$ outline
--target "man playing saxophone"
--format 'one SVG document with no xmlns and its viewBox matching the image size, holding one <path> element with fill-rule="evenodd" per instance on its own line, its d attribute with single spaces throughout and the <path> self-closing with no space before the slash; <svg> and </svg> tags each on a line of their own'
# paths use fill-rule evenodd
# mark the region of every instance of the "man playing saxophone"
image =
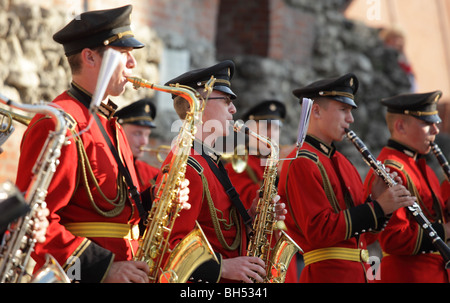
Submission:
<svg viewBox="0 0 450 303">
<path fill-rule="evenodd" d="M 46 253 L 51 254 L 61 265 L 70 277 L 74 276 L 82 282 L 147 282 L 148 265 L 143 262 L 131 261 L 138 246 L 140 211 L 140 205 L 136 198 L 139 188 L 137 177 L 133 164 L 133 156 L 123 131 L 113 116 L 116 106 L 106 96 L 120 96 L 124 91 L 128 76 L 137 63 L 131 52 L 135 49 L 145 47 L 142 43 L 135 39 L 130 24 L 131 5 L 106 10 L 90 11 L 79 15 L 53 36 L 54 40 L 63 45 L 72 73 L 72 82 L 70 88 L 54 99 L 52 104 L 64 111 L 71 126 L 67 134 L 71 142 L 61 148 L 60 162 L 49 185 L 46 200 L 50 212 L 49 221 L 45 242 L 37 245 L 33 256 L 37 264 L 36 269 L 43 265 Z M 21 152 L 18 169 L 20 173 L 16 182 L 20 190 L 26 190 L 30 181 L 32 168 L 49 132 L 55 128 L 54 121 L 42 115 L 36 115 L 25 132 L 21 145 Z M 120 53 L 120 60 L 108 84 L 97 114 L 97 120 L 90 124 L 92 115 L 89 109 L 92 96 L 95 90 L 104 52 L 110 47 Z M 121 171 L 117 157 L 126 169 Z M 131 181 L 125 182 L 126 174 Z M 135 193 L 132 200 L 130 192 Z"/>
<path fill-rule="evenodd" d="M 377 178 L 371 197 L 363 195 L 363 185 L 359 174 L 354 166 L 334 146 L 333 142 L 342 140 L 346 129 L 354 121 L 352 111 L 357 107 L 354 96 L 358 88 L 358 80 L 354 74 L 350 73 L 337 77 L 316 81 L 305 87 L 294 90 L 293 94 L 301 100 L 305 98 L 313 99 L 309 125 L 305 141 L 299 152 L 295 148 L 288 157 L 294 159 L 283 163 L 278 189 L 281 198 L 286 201 L 289 210 L 285 221 L 288 233 L 304 251 L 303 255 L 305 266 L 301 272 L 299 282 L 312 283 L 361 283 L 368 282 L 366 272 L 368 267 L 367 236 L 382 229 L 388 220 L 388 215 L 398 208 L 412 204 L 414 200 L 404 186 L 398 185 L 387 189 L 381 178 Z"/>
<path fill-rule="evenodd" d="M 433 228 L 444 242 L 448 240 L 450 233 L 450 224 L 448 220 L 448 196 L 445 192 L 441 194 L 441 185 L 434 171 L 427 165 L 425 156 L 432 150 L 430 145 L 439 133 L 438 125 L 441 121 L 437 109 L 437 104 L 442 94 L 439 90 L 425 93 L 409 94 L 402 94 L 381 100 L 381 104 L 387 107 L 386 120 L 391 136 L 386 145 L 381 151 L 377 159 L 392 171 L 396 172 L 409 191 L 417 197 L 417 202 Z M 389 283 L 449 283 L 449 275 L 444 266 L 444 258 L 433 245 L 432 240 L 425 234 L 424 230 L 405 209 L 399 209 L 394 212 L 386 229 L 380 233 L 378 238 L 383 254 L 380 270 L 380 282 Z M 365 182 L 365 187 L 370 190 L 374 173 L 368 173 Z"/>
<path fill-rule="evenodd" d="M 241 200 L 247 208 L 251 207 L 256 193 L 261 187 L 263 183 L 263 179 L 265 167 L 265 158 L 271 154 L 265 145 L 253 138 L 250 138 L 248 144 L 248 155 L 247 164 L 244 171 L 240 172 L 236 172 L 233 168 L 232 163 L 227 163 L 226 168 L 230 178 L 240 196 Z M 241 118 L 249 129 L 254 132 L 269 138 L 278 144 L 279 140 L 279 134 L 282 123 L 286 113 L 286 108 L 282 102 L 275 100 L 267 100 L 257 104 L 248 110 Z"/>
<path fill-rule="evenodd" d="M 220 156 L 212 148 L 217 138 L 228 134 L 230 130 L 230 123 L 236 110 L 233 102 L 237 97 L 230 88 L 235 66 L 232 61 L 227 60 L 209 67 L 187 72 L 169 81 L 166 85 L 175 84 L 185 85 L 194 88 L 204 95 L 203 86 L 212 76 L 216 79 L 213 89 L 206 103 L 202 116 L 202 124 L 198 126 L 186 171 L 186 176 L 190 182 L 189 188 L 191 193 L 189 202 L 191 206 L 190 211 L 183 211 L 175 222 L 171 236 L 171 242 L 173 246 L 193 229 L 197 220 L 221 263 L 207 262 L 198 268 L 192 277 L 192 281 L 207 281 L 211 282 L 240 281 L 247 282 L 262 281 L 261 276 L 265 276 L 264 262 L 259 258 L 245 256 L 246 242 L 246 227 L 243 222 L 250 223 L 253 215 L 248 213 L 236 193 L 220 160 Z M 187 101 L 179 97 L 174 97 L 174 108 L 182 120 L 190 108 Z M 277 206 L 278 219 L 283 219 L 285 210 L 281 204 Z M 173 155 L 169 154 L 162 166 L 163 168 Z"/>
</svg>

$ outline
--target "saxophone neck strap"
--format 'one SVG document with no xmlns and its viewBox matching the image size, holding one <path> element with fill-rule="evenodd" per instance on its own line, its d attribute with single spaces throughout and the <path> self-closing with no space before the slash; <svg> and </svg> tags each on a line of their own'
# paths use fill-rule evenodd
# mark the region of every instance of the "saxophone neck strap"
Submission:
<svg viewBox="0 0 450 303">
<path fill-rule="evenodd" d="M 236 208 L 240 214 L 243 220 L 246 225 L 251 224 L 252 219 L 249 215 L 242 202 L 235 188 L 232 184 L 224 167 L 221 161 L 218 161 L 217 166 L 208 155 L 202 153 L 202 156 L 206 161 L 211 169 L 222 185 L 233 204 Z"/>
<path fill-rule="evenodd" d="M 97 114 L 93 114 L 94 118 L 106 142 L 118 165 L 120 171 L 124 177 L 130 193 L 135 203 L 140 215 L 141 219 L 146 217 L 144 208 L 143 208 L 140 197 L 140 194 L 132 180 L 129 172 L 122 162 L 116 149 L 112 143 L 101 122 Z"/>
</svg>

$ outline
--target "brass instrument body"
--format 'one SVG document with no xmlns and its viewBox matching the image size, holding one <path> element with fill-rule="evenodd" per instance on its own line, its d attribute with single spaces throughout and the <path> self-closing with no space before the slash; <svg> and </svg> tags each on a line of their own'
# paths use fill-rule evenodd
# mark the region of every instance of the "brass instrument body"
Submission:
<svg viewBox="0 0 450 303">
<path fill-rule="evenodd" d="M 157 160 L 161 163 L 164 162 L 164 158 L 161 156 L 161 152 L 164 151 L 170 152 L 171 148 L 171 146 L 167 145 L 159 145 L 159 146 L 155 148 L 147 147 L 143 146 L 139 148 L 141 149 L 139 150 L 151 153 L 156 153 Z"/>
<path fill-rule="evenodd" d="M 151 283 L 164 282 L 172 282 L 184 283 L 199 265 L 210 259 L 218 261 L 209 243 L 201 230 L 195 229 L 183 239 L 189 240 L 179 242 L 173 250 L 169 250 L 169 240 L 175 221 L 181 210 L 181 205 L 177 202 L 177 198 L 181 184 L 184 180 L 187 162 L 196 130 L 196 124 L 201 122 L 201 116 L 205 102 L 200 103 L 200 94 L 192 88 L 183 86 L 163 86 L 150 83 L 143 79 L 133 77 L 126 79 L 136 87 L 145 87 L 181 96 L 190 103 L 190 109 L 181 127 L 167 171 L 163 173 L 161 184 L 156 192 L 152 207 L 148 215 L 144 234 L 139 241 L 139 247 L 134 260 L 145 261 L 149 267 L 149 278 Z M 193 252 L 192 247 L 196 247 L 203 252 L 202 257 Z M 204 88 L 210 90 L 215 79 L 211 79 Z M 198 242 L 195 246 L 192 242 Z M 190 250 L 190 254 L 185 253 Z"/>
<path fill-rule="evenodd" d="M 71 282 L 60 265 L 52 255 L 46 254 L 46 261 L 44 265 L 34 274 L 30 282 L 31 283 L 69 283 Z"/>
<path fill-rule="evenodd" d="M 223 160 L 226 162 L 230 162 L 234 171 L 237 173 L 241 173 L 245 170 L 247 166 L 248 156 L 248 151 L 246 147 L 241 144 L 236 146 L 233 152 L 234 153 L 225 153 L 221 155 L 221 160 Z"/>
<path fill-rule="evenodd" d="M 437 143 L 433 142 L 430 142 L 430 145 L 434 154 L 436 157 L 440 165 L 443 170 L 445 176 L 447 180 L 450 180 L 450 167 L 449 163 L 444 155 L 441 150 Z"/>
<path fill-rule="evenodd" d="M 434 246 L 444 259 L 445 268 L 450 268 L 450 249 L 444 241 L 439 236 L 432 226 L 431 222 L 427 218 L 423 213 L 418 203 L 415 202 L 412 206 L 407 206 L 406 208 L 418 224 L 424 231 L 424 234 L 430 239 Z M 362 155 L 364 160 L 374 171 L 377 175 L 383 179 L 387 186 L 391 187 L 396 185 L 397 183 L 385 169 L 384 165 L 374 157 L 359 137 L 351 130 L 345 129 L 347 138 L 351 141 Z"/>
<path fill-rule="evenodd" d="M 24 197 L 30 209 L 30 211 L 11 225 L 9 238 L 5 242 L 0 251 L 0 283 L 14 283 L 23 282 L 24 275 L 30 275 L 25 271 L 28 264 L 36 242 L 33 238 L 33 226 L 36 211 L 41 207 L 46 207 L 45 199 L 47 194 L 47 190 L 57 166 L 63 145 L 68 143 L 66 136 L 67 126 L 63 115 L 60 111 L 53 107 L 45 104 L 40 105 L 17 104 L 12 101 L 0 96 L 0 100 L 9 106 L 18 108 L 22 110 L 37 113 L 46 114 L 53 117 L 56 123 L 55 130 L 50 132 L 32 169 L 32 179 Z"/>
<path fill-rule="evenodd" d="M 0 129 L 0 132 L 5 132 L 9 130 L 12 125 L 12 121 L 14 120 L 26 126 L 28 126 L 30 122 L 32 119 L 32 117 L 29 117 L 15 113 L 14 112 L 3 109 L 0 108 L 0 115 L 7 119 L 6 127 Z M 4 122 L 3 119 L 2 122 Z M 1 100 L 1 95 L 0 98 Z"/>
<path fill-rule="evenodd" d="M 255 217 L 251 229 L 247 251 L 247 256 L 258 257 L 264 261 L 266 268 L 266 276 L 263 281 L 266 283 L 284 283 L 287 269 L 294 254 L 303 250 L 282 230 L 281 235 L 272 248 L 274 232 L 276 228 L 275 207 L 273 199 L 277 194 L 276 180 L 279 152 L 279 148 L 277 144 L 269 139 L 253 132 L 246 127 L 239 121 L 235 122 L 234 131 L 239 132 L 243 127 L 246 134 L 251 135 L 268 146 L 271 152 L 267 159 L 260 196 L 257 204 Z"/>
</svg>

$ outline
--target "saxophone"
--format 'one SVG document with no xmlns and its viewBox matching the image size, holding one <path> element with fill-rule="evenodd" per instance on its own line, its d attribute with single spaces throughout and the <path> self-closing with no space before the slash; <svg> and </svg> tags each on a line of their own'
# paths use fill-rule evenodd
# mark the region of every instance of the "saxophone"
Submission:
<svg viewBox="0 0 450 303">
<path fill-rule="evenodd" d="M 281 235 L 272 248 L 273 234 L 276 224 L 274 205 L 272 201 L 277 194 L 276 182 L 279 153 L 279 148 L 277 144 L 269 139 L 249 130 L 241 121 L 237 121 L 234 125 L 234 131 L 239 132 L 243 129 L 245 133 L 251 135 L 268 146 L 271 151 L 270 155 L 267 159 L 266 167 L 264 171 L 264 179 L 262 187 L 262 195 L 258 201 L 255 216 L 250 234 L 247 252 L 247 256 L 258 257 L 264 261 L 266 266 L 266 276 L 263 283 L 284 283 L 289 264 L 293 256 L 298 252 L 303 250 L 282 230 Z"/>
<path fill-rule="evenodd" d="M 50 132 L 44 145 L 36 161 L 32 171 L 33 175 L 31 182 L 25 194 L 24 198 L 29 207 L 30 211 L 9 226 L 8 235 L 7 239 L 5 235 L 4 243 L 0 249 L 0 283 L 15 283 L 24 282 L 24 275 L 31 276 L 26 270 L 28 264 L 37 240 L 33 240 L 34 218 L 36 213 L 40 207 L 46 207 L 45 199 L 50 182 L 56 169 L 63 145 L 67 144 L 66 133 L 68 127 L 63 114 L 57 109 L 51 106 L 43 104 L 34 105 L 18 104 L 1 95 L 0 96 L 0 101 L 5 104 L 29 112 L 46 114 L 55 118 L 56 123 L 55 130 Z M 69 279 L 56 261 L 52 256 L 47 255 L 47 262 L 39 273 L 39 277 L 35 276 L 31 278 L 33 282 L 59 282 L 70 283 Z"/>
<path fill-rule="evenodd" d="M 219 263 L 198 222 L 196 222 L 196 228 L 183 238 L 171 252 L 169 248 L 169 240 L 174 223 L 181 210 L 181 205 L 176 201 L 180 186 L 184 179 L 187 162 L 196 130 L 196 124 L 200 122 L 205 102 L 201 103 L 199 99 L 202 98 L 199 93 L 190 87 L 177 85 L 169 86 L 160 86 L 136 77 L 130 77 L 126 79 L 133 84 L 134 88 L 145 87 L 181 96 L 190 103 L 190 109 L 183 123 L 174 146 L 173 155 L 167 170 L 164 170 L 161 184 L 156 192 L 152 207 L 148 214 L 144 236 L 140 239 L 138 250 L 134 259 L 138 261 L 145 261 L 149 267 L 149 278 L 151 283 L 163 282 L 174 283 L 183 283 L 187 281 L 198 266 L 207 261 L 213 259 Z M 211 92 L 215 78 L 211 78 L 205 85 L 205 91 Z"/>
</svg>

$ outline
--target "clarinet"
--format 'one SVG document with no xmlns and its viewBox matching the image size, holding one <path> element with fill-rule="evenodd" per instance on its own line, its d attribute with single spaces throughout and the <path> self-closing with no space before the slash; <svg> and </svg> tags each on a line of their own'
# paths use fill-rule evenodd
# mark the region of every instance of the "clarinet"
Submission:
<svg viewBox="0 0 450 303">
<path fill-rule="evenodd" d="M 425 235 L 428 236 L 434 246 L 443 257 L 446 269 L 450 267 L 450 249 L 447 245 L 437 233 L 432 226 L 429 220 L 425 216 L 417 202 L 412 205 L 405 207 L 412 215 L 415 220 L 424 231 Z M 354 132 L 348 129 L 345 129 L 346 135 L 350 141 L 354 144 L 363 157 L 364 161 L 371 167 L 378 176 L 382 178 L 389 187 L 394 187 L 397 183 L 387 172 L 383 164 L 374 157 L 360 138 L 358 138 Z"/>
<path fill-rule="evenodd" d="M 433 152 L 442 168 L 447 179 L 448 180 L 450 180 L 450 166 L 446 158 L 439 147 L 435 142 L 430 142 L 430 146 L 431 146 Z"/>
</svg>

